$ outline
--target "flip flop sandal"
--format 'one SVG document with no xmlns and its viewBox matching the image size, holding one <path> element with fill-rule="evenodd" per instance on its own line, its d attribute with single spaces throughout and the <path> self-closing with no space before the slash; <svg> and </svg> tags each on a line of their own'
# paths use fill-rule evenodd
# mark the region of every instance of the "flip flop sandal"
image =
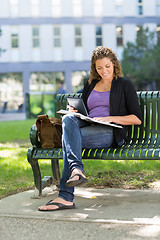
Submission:
<svg viewBox="0 0 160 240">
<path fill-rule="evenodd" d="M 45 206 L 51 205 L 55 205 L 59 207 L 55 209 L 44 209 L 38 208 L 39 211 L 51 211 L 64 210 L 71 209 L 75 209 L 75 205 L 73 202 L 73 205 L 69 206 L 65 205 L 61 203 L 56 202 L 52 202 L 52 200 L 50 200 Z"/>
<path fill-rule="evenodd" d="M 69 179 L 66 183 L 65 185 L 66 187 L 81 186 L 85 185 L 88 181 L 88 179 L 83 177 L 81 174 L 76 174 L 71 177 Z M 72 179 L 76 176 L 79 176 L 79 180 L 70 180 Z"/>
</svg>

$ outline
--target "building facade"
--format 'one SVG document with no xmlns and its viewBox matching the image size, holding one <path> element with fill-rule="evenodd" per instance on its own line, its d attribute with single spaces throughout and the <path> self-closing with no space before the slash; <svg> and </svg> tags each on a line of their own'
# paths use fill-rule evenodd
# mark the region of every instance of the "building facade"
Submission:
<svg viewBox="0 0 160 240">
<path fill-rule="evenodd" d="M 136 34 L 140 26 L 148 27 L 152 31 L 160 31 L 160 0 L 70 0 L 0 0 L 0 46 L 1 50 L 0 55 L 0 102 L 12 101 L 9 107 L 14 109 L 25 102 L 26 93 L 47 92 L 54 93 L 57 91 L 58 81 L 64 82 L 64 87 L 67 93 L 75 92 L 81 88 L 83 84 L 82 78 L 87 74 L 90 69 L 90 58 L 93 50 L 99 45 L 103 45 L 111 48 L 116 52 L 119 59 L 122 57 L 123 48 L 128 41 L 134 42 L 136 38 Z"/>
</svg>

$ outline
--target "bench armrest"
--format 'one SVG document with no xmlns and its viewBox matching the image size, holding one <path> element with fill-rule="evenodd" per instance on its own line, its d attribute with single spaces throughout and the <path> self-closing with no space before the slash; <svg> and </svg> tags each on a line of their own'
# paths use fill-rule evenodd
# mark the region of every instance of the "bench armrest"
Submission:
<svg viewBox="0 0 160 240">
<path fill-rule="evenodd" d="M 38 147 L 42 146 L 40 145 L 40 141 L 38 140 L 38 136 L 36 124 L 35 124 L 31 127 L 30 132 L 30 140 L 32 145 Z"/>
</svg>

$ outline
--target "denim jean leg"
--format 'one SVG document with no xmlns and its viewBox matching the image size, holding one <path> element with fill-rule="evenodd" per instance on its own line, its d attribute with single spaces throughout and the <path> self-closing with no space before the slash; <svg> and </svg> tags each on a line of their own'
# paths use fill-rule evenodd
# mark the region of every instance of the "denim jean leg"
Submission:
<svg viewBox="0 0 160 240">
<path fill-rule="evenodd" d="M 111 147 L 111 146 L 113 142 L 113 128 L 109 126 L 107 126 L 100 124 L 94 124 L 96 125 L 92 125 L 81 128 L 82 140 L 82 148 L 93 148 L 91 149 L 100 148 L 104 148 Z"/>
<path fill-rule="evenodd" d="M 82 138 L 80 129 L 82 124 L 82 121 L 78 118 L 72 115 L 67 115 L 63 117 L 62 125 L 63 135 L 63 143 L 65 147 L 67 156 L 66 158 L 69 164 L 69 167 L 72 172 L 74 168 L 78 168 L 79 169 L 83 172 L 82 153 Z"/>
<path fill-rule="evenodd" d="M 73 202 L 74 196 L 74 187 L 66 187 L 65 185 L 67 181 L 71 175 L 71 171 L 69 167 L 69 164 L 67 160 L 67 155 L 64 143 L 63 144 L 63 140 L 62 139 L 63 149 L 63 167 L 62 176 L 60 182 L 60 186 L 59 197 L 60 197 L 67 201 Z"/>
<path fill-rule="evenodd" d="M 69 178 L 71 175 L 71 173 L 74 168 L 79 168 L 83 173 L 82 153 L 82 148 L 81 135 L 80 128 L 82 125 L 84 123 L 72 115 L 66 115 L 62 120 L 62 124 L 63 134 L 62 138 L 63 156 L 63 171 L 61 180 L 60 185 L 59 197 L 60 197 L 68 201 L 73 201 L 74 197 L 74 187 L 69 188 L 65 186 L 66 182 Z"/>
</svg>

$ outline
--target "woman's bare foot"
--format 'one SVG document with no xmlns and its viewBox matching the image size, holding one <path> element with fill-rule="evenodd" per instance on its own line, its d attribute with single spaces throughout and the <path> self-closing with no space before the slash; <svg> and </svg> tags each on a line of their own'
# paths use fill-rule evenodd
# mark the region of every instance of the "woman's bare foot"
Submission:
<svg viewBox="0 0 160 240">
<path fill-rule="evenodd" d="M 55 199 L 50 202 L 50 203 L 54 202 L 55 203 L 59 203 L 63 204 L 67 206 L 72 206 L 73 204 L 73 202 L 70 202 L 63 199 L 59 197 Z M 56 205 L 42 205 L 42 206 L 38 208 L 38 210 L 43 211 L 48 210 L 52 210 L 60 208 Z"/>
<path fill-rule="evenodd" d="M 85 185 L 88 181 L 88 180 L 82 172 L 82 171 L 76 168 L 72 171 L 72 172 L 71 176 L 68 181 L 67 181 L 65 186 L 68 187 L 81 186 Z"/>
<path fill-rule="evenodd" d="M 73 177 L 72 180 L 76 181 L 75 180 L 79 180 L 79 176 L 78 175 L 74 176 L 75 174 L 79 174 L 82 175 L 83 177 L 86 178 L 86 176 L 83 174 L 83 172 L 80 170 L 76 168 L 72 171 L 71 177 Z M 73 176 L 74 176 L 74 177 Z"/>
</svg>

